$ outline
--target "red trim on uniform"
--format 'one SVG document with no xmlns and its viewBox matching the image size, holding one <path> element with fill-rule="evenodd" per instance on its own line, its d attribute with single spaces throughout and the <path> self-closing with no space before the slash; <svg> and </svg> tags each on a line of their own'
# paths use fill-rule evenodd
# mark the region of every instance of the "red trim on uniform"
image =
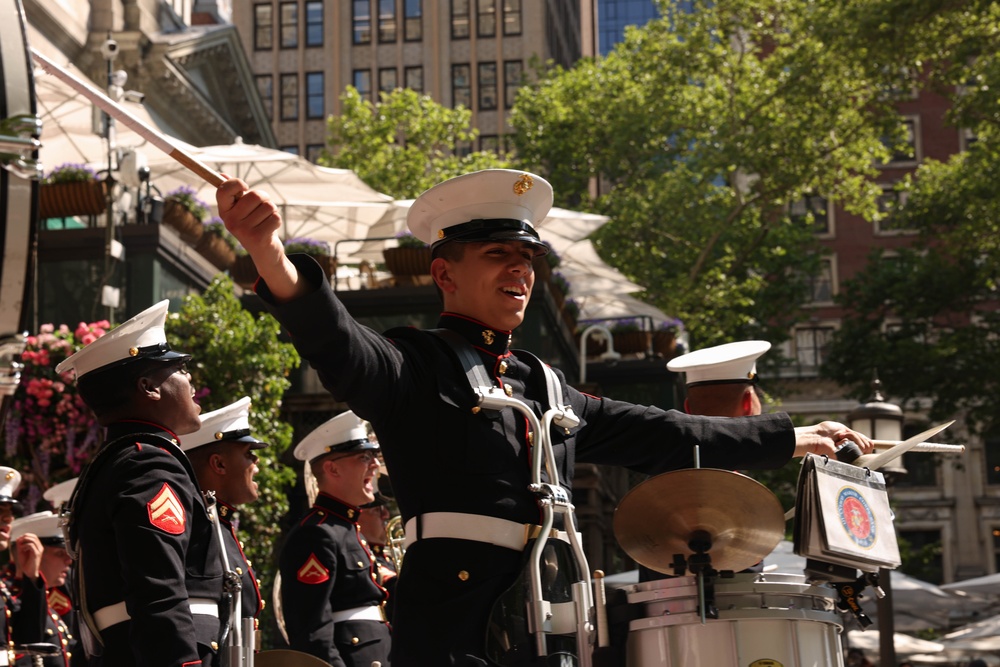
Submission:
<svg viewBox="0 0 1000 667">
<path fill-rule="evenodd" d="M 508 335 L 508 336 L 512 334 L 512 330 L 504 330 L 494 327 L 476 319 L 460 314 L 449 311 L 443 311 L 440 316 L 448 316 L 453 317 L 486 327 L 500 333 Z"/>
<path fill-rule="evenodd" d="M 202 660 L 199 660 L 195 661 L 183 662 L 181 667 L 187 667 L 191 665 L 198 665 L 202 664 Z"/>
<path fill-rule="evenodd" d="M 600 397 L 595 396 L 584 392 L 579 392 L 583 395 L 587 397 L 596 400 L 601 401 L 604 400 Z"/>
</svg>

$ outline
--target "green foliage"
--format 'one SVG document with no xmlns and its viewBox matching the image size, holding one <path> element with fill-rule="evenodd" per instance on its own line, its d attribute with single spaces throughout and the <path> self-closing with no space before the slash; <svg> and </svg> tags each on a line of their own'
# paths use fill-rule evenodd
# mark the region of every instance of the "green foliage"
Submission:
<svg viewBox="0 0 1000 667">
<path fill-rule="evenodd" d="M 96 172 L 86 164 L 76 164 L 66 163 L 54 168 L 45 178 L 44 183 L 60 183 L 91 182 L 96 180 Z"/>
<path fill-rule="evenodd" d="M 518 156 L 525 167 L 546 173 L 554 185 L 558 205 L 596 211 L 612 218 L 594 237 L 601 256 L 647 289 L 643 298 L 684 320 L 699 335 L 698 346 L 755 336 L 781 342 L 797 315 L 787 305 L 805 301 L 805 280 L 819 268 L 818 248 L 808 221 L 794 221 L 787 213 L 789 204 L 808 194 L 821 194 L 852 212 L 874 216 L 878 191 L 873 164 L 889 155 L 882 137 L 899 138 L 901 126 L 885 94 L 886 82 L 870 71 L 863 52 L 835 51 L 824 40 L 827 17 L 807 0 L 727 0 L 694 4 L 697 11 L 670 13 L 671 3 L 663 3 L 665 17 L 628 32 L 624 41 L 604 59 L 580 61 L 572 70 L 555 69 L 541 75 L 537 86 L 521 89 L 512 117 Z M 590 180 L 600 174 L 601 193 L 594 199 L 586 195 Z"/>
<path fill-rule="evenodd" d="M 180 205 L 203 223 L 210 218 L 210 210 L 208 204 L 197 197 L 194 189 L 188 186 L 182 186 L 170 192 L 165 197 L 165 201 L 169 202 L 172 201 Z"/>
<path fill-rule="evenodd" d="M 472 112 L 463 107 L 451 109 L 434 102 L 430 97 L 408 89 L 399 89 L 380 95 L 380 102 L 374 104 L 362 98 L 354 87 L 348 87 L 341 97 L 341 114 L 328 119 L 328 145 L 332 149 L 320 158 L 320 165 L 352 169 L 368 184 L 377 190 L 401 199 L 412 198 L 442 180 L 476 170 L 508 166 L 507 162 L 493 152 L 473 152 L 463 157 L 455 156 L 456 145 L 472 143 L 479 133 L 470 126 Z"/>
<path fill-rule="evenodd" d="M 230 247 L 235 249 L 240 245 L 236 238 L 227 230 L 221 218 L 216 216 L 203 223 L 203 231 L 207 234 L 215 234 L 224 240 Z"/>
<path fill-rule="evenodd" d="M 299 357 L 293 346 L 279 341 L 280 325 L 266 313 L 256 317 L 244 309 L 234 294 L 232 280 L 220 273 L 202 296 L 188 296 L 180 313 L 171 315 L 167 324 L 168 340 L 173 348 L 192 354 L 192 362 L 189 367 L 203 412 L 222 408 L 245 396 L 252 398 L 250 421 L 253 434 L 271 446 L 258 451 L 260 472 L 257 476 L 260 496 L 256 502 L 240 508 L 240 533 L 244 540 L 245 551 L 262 583 L 261 589 L 269 592 L 276 572 L 276 553 L 271 552 L 280 537 L 279 520 L 288 510 L 287 492 L 295 480 L 295 471 L 281 463 L 282 455 L 292 443 L 292 426 L 279 419 L 282 396 L 289 386 L 288 372 L 299 365 Z M 263 614 L 273 613 L 268 605 Z"/>
</svg>

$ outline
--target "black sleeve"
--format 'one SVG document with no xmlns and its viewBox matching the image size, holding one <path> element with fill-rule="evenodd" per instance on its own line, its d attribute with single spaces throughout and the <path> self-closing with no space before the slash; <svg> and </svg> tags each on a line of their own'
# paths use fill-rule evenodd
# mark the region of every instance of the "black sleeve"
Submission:
<svg viewBox="0 0 1000 667">
<path fill-rule="evenodd" d="M 11 635 L 14 642 L 20 645 L 44 641 L 45 622 L 47 614 L 47 607 L 45 586 L 43 578 L 40 575 L 35 583 L 25 578 L 15 580 L 14 585 L 18 591 L 9 621 L 11 625 Z"/>
</svg>

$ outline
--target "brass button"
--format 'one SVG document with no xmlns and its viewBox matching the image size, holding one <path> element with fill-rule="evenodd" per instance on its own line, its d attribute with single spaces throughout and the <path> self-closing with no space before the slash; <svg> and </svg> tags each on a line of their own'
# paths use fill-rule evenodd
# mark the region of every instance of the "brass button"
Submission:
<svg viewBox="0 0 1000 667">
<path fill-rule="evenodd" d="M 508 368 L 508 364 L 506 360 L 502 360 L 499 364 L 499 374 L 504 375 Z"/>
<path fill-rule="evenodd" d="M 354 517 L 355 513 L 356 512 L 352 509 L 348 509 L 347 513 L 347 517 L 350 519 Z"/>
<path fill-rule="evenodd" d="M 241 576 L 243 575 L 243 571 L 242 568 L 238 567 L 236 569 L 236 573 Z"/>
<path fill-rule="evenodd" d="M 217 651 L 218 649 L 218 643 L 214 641 L 210 643 L 212 644 L 211 645 L 212 649 Z"/>
<path fill-rule="evenodd" d="M 364 567 L 364 565 L 362 561 L 358 561 L 357 564 L 360 567 Z"/>
<path fill-rule="evenodd" d="M 360 641 L 358 637 L 352 637 L 351 642 L 353 645 L 357 645 Z"/>
<path fill-rule="evenodd" d="M 55 633 L 54 632 L 51 628 L 47 628 L 49 629 L 46 629 L 46 635 L 51 636 Z"/>
<path fill-rule="evenodd" d="M 527 440 L 528 444 L 533 444 L 534 439 L 533 434 L 534 433 L 529 431 L 527 435 Z"/>
<path fill-rule="evenodd" d="M 458 572 L 458 578 L 463 582 L 468 580 L 470 576 L 468 572 L 464 570 L 462 570 Z"/>
<path fill-rule="evenodd" d="M 509 397 L 512 397 L 513 393 L 513 389 L 511 385 L 507 384 L 503 386 L 505 394 Z"/>
</svg>

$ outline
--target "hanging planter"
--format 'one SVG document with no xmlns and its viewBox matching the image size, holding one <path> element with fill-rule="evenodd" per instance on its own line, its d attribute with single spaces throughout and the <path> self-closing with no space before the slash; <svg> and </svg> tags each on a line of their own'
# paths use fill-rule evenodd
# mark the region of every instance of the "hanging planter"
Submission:
<svg viewBox="0 0 1000 667">
<path fill-rule="evenodd" d="M 235 247 L 237 243 L 234 237 L 232 237 L 226 229 L 222 220 L 214 216 L 210 221 L 203 224 L 203 232 L 195 246 L 195 250 L 218 268 L 222 270 L 228 270 L 234 262 L 236 257 Z"/>
<path fill-rule="evenodd" d="M 646 331 L 622 331 L 613 333 L 614 350 L 622 354 L 642 354 L 648 352 L 652 338 L 652 332 Z"/>
<path fill-rule="evenodd" d="M 386 267 L 393 275 L 400 276 L 427 275 L 430 273 L 431 255 L 429 247 L 418 248 L 408 247 L 398 247 L 394 248 L 387 248 L 383 252 Z"/>
<path fill-rule="evenodd" d="M 165 195 L 163 222 L 177 230 L 183 240 L 196 246 L 204 231 L 204 223 L 209 217 L 209 206 L 196 197 L 193 189 L 185 185 Z"/>
<path fill-rule="evenodd" d="M 107 182 L 97 180 L 95 172 L 85 165 L 64 164 L 53 170 L 39 187 L 39 215 L 40 219 L 99 215 L 107 210 Z"/>
</svg>

